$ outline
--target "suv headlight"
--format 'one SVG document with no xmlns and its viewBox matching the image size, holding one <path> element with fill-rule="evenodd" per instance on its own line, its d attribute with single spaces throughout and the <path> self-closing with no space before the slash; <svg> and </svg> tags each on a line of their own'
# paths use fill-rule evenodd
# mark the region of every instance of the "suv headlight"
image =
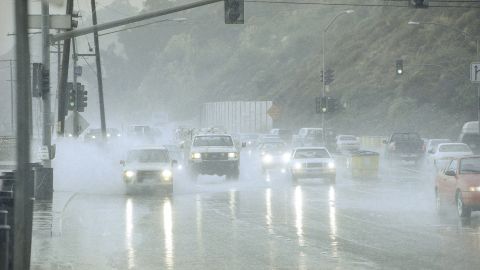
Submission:
<svg viewBox="0 0 480 270">
<path fill-rule="evenodd" d="M 131 178 L 135 176 L 135 172 L 131 170 L 128 170 L 124 172 L 124 174 L 127 178 Z"/>
<path fill-rule="evenodd" d="M 329 161 L 327 165 L 329 169 L 334 169 L 335 167 L 335 163 L 333 161 Z"/>
<path fill-rule="evenodd" d="M 228 158 L 233 159 L 237 157 L 237 153 L 233 152 L 229 152 L 228 154 Z"/>
<path fill-rule="evenodd" d="M 293 166 L 294 169 L 298 170 L 302 169 L 302 163 L 298 162 L 295 162 Z"/>
<path fill-rule="evenodd" d="M 273 160 L 273 159 L 272 155 L 268 154 L 267 154 L 263 156 L 262 160 L 264 163 L 268 163 L 267 164 L 272 162 Z"/>
<path fill-rule="evenodd" d="M 289 162 L 290 160 L 290 153 L 286 152 L 288 153 L 284 153 L 282 156 L 283 161 L 285 162 Z"/>
<path fill-rule="evenodd" d="M 192 153 L 191 155 L 192 159 L 201 159 L 201 153 Z"/>
<path fill-rule="evenodd" d="M 172 176 L 173 175 L 171 170 L 170 170 L 167 169 L 163 170 L 161 174 L 164 179 L 169 180 Z"/>
</svg>

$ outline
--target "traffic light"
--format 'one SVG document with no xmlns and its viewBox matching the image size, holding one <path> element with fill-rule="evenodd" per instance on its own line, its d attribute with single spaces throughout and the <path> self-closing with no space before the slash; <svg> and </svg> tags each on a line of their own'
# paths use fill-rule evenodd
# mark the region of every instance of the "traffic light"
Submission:
<svg viewBox="0 0 480 270">
<path fill-rule="evenodd" d="M 88 98 L 87 96 L 88 92 L 85 90 L 85 86 L 80 84 L 78 88 L 77 86 L 77 93 L 76 97 L 77 105 L 77 111 L 80 112 L 84 112 L 86 107 L 87 107 L 87 102 Z"/>
<path fill-rule="evenodd" d="M 326 113 L 327 111 L 327 97 L 317 97 L 315 98 L 316 108 L 316 113 Z"/>
<path fill-rule="evenodd" d="M 33 66 L 32 71 L 32 96 L 35 97 L 41 97 L 42 95 L 42 75 L 43 67 L 42 63 L 32 63 Z"/>
<path fill-rule="evenodd" d="M 396 59 L 396 74 L 398 75 L 402 75 L 403 73 L 403 61 L 402 59 L 398 59 L 397 61 Z"/>
<path fill-rule="evenodd" d="M 225 18 L 225 24 L 243 24 L 244 22 L 244 0 L 224 0 Z"/>
<path fill-rule="evenodd" d="M 332 84 L 335 79 L 334 76 L 334 70 L 330 69 L 327 69 L 324 75 L 325 85 L 329 85 Z"/>
<path fill-rule="evenodd" d="M 321 75 L 321 82 L 325 81 L 324 80 L 324 73 L 322 69 L 321 73 L 320 77 Z"/>
<path fill-rule="evenodd" d="M 410 0 L 409 2 L 409 6 L 415 8 L 428 8 L 429 4 L 429 0 Z"/>
<path fill-rule="evenodd" d="M 68 96 L 67 100 L 66 98 L 68 111 L 75 111 L 76 107 L 76 93 L 74 88 L 73 87 L 73 83 L 69 82 L 68 84 L 67 82 L 67 92 Z"/>
<path fill-rule="evenodd" d="M 340 108 L 338 107 L 340 107 L 338 99 L 330 97 L 328 97 L 326 102 L 327 104 L 327 112 L 331 112 L 330 113 L 338 111 Z"/>
</svg>

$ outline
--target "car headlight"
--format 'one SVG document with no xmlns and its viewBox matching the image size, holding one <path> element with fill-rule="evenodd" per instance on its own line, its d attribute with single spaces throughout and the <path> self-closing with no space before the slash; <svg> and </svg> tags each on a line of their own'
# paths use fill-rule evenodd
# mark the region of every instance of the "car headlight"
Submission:
<svg viewBox="0 0 480 270">
<path fill-rule="evenodd" d="M 272 155 L 268 154 L 267 154 L 263 156 L 262 161 L 265 163 L 270 163 L 274 160 L 273 159 Z"/>
<path fill-rule="evenodd" d="M 293 168 L 297 170 L 302 169 L 302 163 L 299 162 L 295 162 L 293 166 Z"/>
<path fill-rule="evenodd" d="M 201 159 L 201 153 L 192 153 L 192 159 Z"/>
<path fill-rule="evenodd" d="M 290 160 L 290 153 L 284 153 L 282 156 L 283 161 L 285 162 L 289 162 Z"/>
<path fill-rule="evenodd" d="M 169 179 L 172 177 L 172 171 L 167 169 L 166 169 L 164 170 L 163 170 L 161 174 L 163 178 L 168 180 Z"/>
<path fill-rule="evenodd" d="M 110 137 L 111 137 L 111 135 L 109 133 L 105 136 Z"/>
<path fill-rule="evenodd" d="M 228 153 L 228 158 L 236 158 L 237 154 L 235 152 L 232 152 Z"/>
<path fill-rule="evenodd" d="M 68 137 L 72 137 L 74 136 L 70 133 L 69 132 Z"/>
<path fill-rule="evenodd" d="M 475 187 L 471 187 L 470 186 L 469 191 L 474 192 L 480 192 L 480 186 L 473 186 Z"/>
<path fill-rule="evenodd" d="M 117 137 L 121 137 L 122 135 L 121 134 L 117 134 Z"/>
<path fill-rule="evenodd" d="M 135 176 L 135 172 L 131 170 L 128 170 L 124 172 L 124 174 L 127 178 L 131 178 Z"/>
<path fill-rule="evenodd" d="M 330 163 L 329 161 L 327 165 L 329 169 L 334 169 L 335 167 L 335 163 L 332 161 L 330 161 Z"/>
<path fill-rule="evenodd" d="M 94 139 L 97 137 L 94 135 L 92 135 L 91 138 Z"/>
</svg>

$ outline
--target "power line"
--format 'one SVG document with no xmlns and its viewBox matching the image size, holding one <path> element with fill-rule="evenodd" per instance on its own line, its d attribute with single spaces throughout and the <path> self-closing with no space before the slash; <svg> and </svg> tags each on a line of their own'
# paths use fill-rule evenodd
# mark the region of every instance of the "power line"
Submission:
<svg viewBox="0 0 480 270">
<path fill-rule="evenodd" d="M 333 6 L 345 6 L 368 7 L 400 7 L 404 8 L 409 6 L 407 5 L 402 5 L 380 4 L 369 4 L 347 3 L 340 3 L 318 2 L 308 2 L 286 1 L 260 0 L 245 0 L 245 2 L 253 3 L 274 4 L 302 5 L 310 5 Z M 480 8 L 480 6 L 455 5 L 454 5 L 430 5 L 429 8 Z M 400 1 L 401 0 L 389 0 L 395 2 L 405 2 L 404 0 Z M 480 3 L 476 1 L 467 2 L 470 3 Z M 440 2 L 447 3 L 447 1 L 438 1 Z"/>
<path fill-rule="evenodd" d="M 170 19 L 163 19 L 161 20 L 160 20 L 148 23 L 143 24 L 130 27 L 124 28 L 117 30 L 105 33 L 99 34 L 99 36 L 102 36 L 111 34 L 115 33 L 132 29 L 143 27 L 154 24 L 167 21 L 174 21 Z"/>
</svg>

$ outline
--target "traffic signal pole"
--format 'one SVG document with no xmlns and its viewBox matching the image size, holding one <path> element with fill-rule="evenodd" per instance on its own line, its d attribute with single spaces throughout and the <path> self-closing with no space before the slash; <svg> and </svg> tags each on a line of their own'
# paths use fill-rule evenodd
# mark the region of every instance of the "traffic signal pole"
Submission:
<svg viewBox="0 0 480 270">
<path fill-rule="evenodd" d="M 109 29 L 153 18 L 195 8 L 219 2 L 223 2 L 225 0 L 204 0 L 179 6 L 162 10 L 150 12 L 114 21 L 95 25 L 62 33 L 57 34 L 51 37 L 51 41 L 54 42 L 84 35 Z"/>
<path fill-rule="evenodd" d="M 30 73 L 30 57 L 28 31 L 28 0 L 18 0 L 14 1 L 15 13 L 15 55 L 17 63 L 16 66 L 16 110 L 16 164 L 14 206 L 14 229 L 13 265 L 13 270 L 20 270 L 29 269 L 30 265 L 30 261 L 31 235 L 28 231 L 31 226 L 31 214 L 28 210 L 28 181 L 31 181 L 30 174 L 31 170 L 30 161 L 30 149 L 31 97 L 30 86 L 31 82 Z"/>
<path fill-rule="evenodd" d="M 65 105 L 68 94 L 66 90 L 68 76 L 70 56 L 71 39 L 69 38 L 64 40 L 63 46 L 63 50 L 60 76 L 58 82 L 58 118 L 57 135 L 63 137 L 65 130 L 65 117 L 68 111 Z M 73 0 L 68 0 L 66 8 L 66 14 L 73 14 Z"/>
<path fill-rule="evenodd" d="M 76 39 L 72 37 L 72 47 L 73 51 L 72 55 L 73 61 L 73 89 L 76 100 L 77 94 L 79 90 L 77 84 L 77 73 L 76 66 L 77 68 L 78 57 L 76 47 Z M 77 99 L 75 102 L 75 107 L 72 111 L 73 115 L 73 137 L 77 138 L 79 135 L 79 126 L 78 128 L 79 122 L 79 117 L 78 108 L 79 102 Z"/>
<path fill-rule="evenodd" d="M 94 30 L 94 42 L 96 62 L 97 79 L 100 111 L 101 128 L 102 134 L 102 138 L 105 142 L 107 136 L 106 131 L 106 127 L 105 112 L 104 105 L 103 82 L 102 77 L 101 60 L 99 47 L 98 30 Z M 97 25 L 97 20 L 96 7 L 95 0 L 91 0 L 92 18 L 93 25 Z"/>
<path fill-rule="evenodd" d="M 48 149 L 49 157 L 48 157 L 42 161 L 44 167 L 49 168 L 51 167 L 50 153 L 51 149 L 51 108 L 50 85 L 50 40 L 49 32 L 50 28 L 49 11 L 49 1 L 41 1 L 42 21 L 42 62 L 43 66 L 42 75 L 42 88 L 43 114 L 43 128 L 42 145 Z"/>
</svg>

